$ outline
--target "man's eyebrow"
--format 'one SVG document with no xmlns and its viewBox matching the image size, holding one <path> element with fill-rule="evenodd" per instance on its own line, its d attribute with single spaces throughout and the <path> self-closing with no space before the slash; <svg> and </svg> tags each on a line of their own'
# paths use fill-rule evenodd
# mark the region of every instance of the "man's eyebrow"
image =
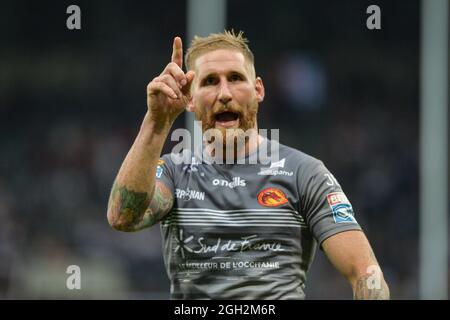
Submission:
<svg viewBox="0 0 450 320">
<path fill-rule="evenodd" d="M 207 78 L 211 76 L 216 76 L 217 74 L 217 72 L 210 72 L 208 73 L 207 73 L 203 76 L 201 76 L 201 79 L 203 79 Z"/>
<path fill-rule="evenodd" d="M 245 77 L 245 72 L 244 70 L 240 70 L 235 69 L 227 71 L 226 75 L 237 74 L 238 74 Z M 203 80 L 211 76 L 217 76 L 218 74 L 218 73 L 214 71 L 210 71 L 212 72 L 207 73 L 199 78 Z"/>
</svg>

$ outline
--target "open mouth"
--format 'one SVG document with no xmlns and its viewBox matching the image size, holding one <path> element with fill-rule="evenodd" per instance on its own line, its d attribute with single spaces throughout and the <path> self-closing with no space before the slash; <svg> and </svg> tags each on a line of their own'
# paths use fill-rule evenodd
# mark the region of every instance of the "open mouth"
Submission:
<svg viewBox="0 0 450 320">
<path fill-rule="evenodd" d="M 237 124 L 238 124 L 239 118 L 239 114 L 235 112 L 230 111 L 227 111 L 216 114 L 215 117 L 216 124 L 225 127 L 231 127 Z"/>
<path fill-rule="evenodd" d="M 239 117 L 238 113 L 227 111 L 226 112 L 222 112 L 215 115 L 215 120 L 221 122 L 234 121 L 238 119 Z"/>
</svg>

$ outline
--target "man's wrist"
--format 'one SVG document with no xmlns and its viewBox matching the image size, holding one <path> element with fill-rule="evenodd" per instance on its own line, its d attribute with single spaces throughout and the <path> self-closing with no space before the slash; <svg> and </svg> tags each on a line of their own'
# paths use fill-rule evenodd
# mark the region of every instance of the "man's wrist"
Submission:
<svg viewBox="0 0 450 320">
<path fill-rule="evenodd" d="M 154 117 L 148 110 L 141 125 L 141 130 L 149 131 L 155 134 L 160 135 L 167 135 L 171 128 L 175 119 L 172 119 L 168 117 Z"/>
</svg>

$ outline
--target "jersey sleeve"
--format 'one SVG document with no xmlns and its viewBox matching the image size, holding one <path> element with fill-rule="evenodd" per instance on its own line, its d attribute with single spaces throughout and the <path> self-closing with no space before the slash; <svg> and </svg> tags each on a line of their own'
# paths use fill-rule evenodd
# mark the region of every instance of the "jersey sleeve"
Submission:
<svg viewBox="0 0 450 320">
<path fill-rule="evenodd" d="M 315 239 L 316 239 L 320 246 L 324 240 L 331 236 L 340 232 L 351 230 L 362 230 L 354 216 L 354 212 L 351 204 L 342 189 L 339 183 L 321 161 L 317 160 L 309 164 L 307 169 L 299 176 L 300 180 L 299 182 L 300 186 L 302 211 L 305 215 L 308 226 Z"/>
</svg>

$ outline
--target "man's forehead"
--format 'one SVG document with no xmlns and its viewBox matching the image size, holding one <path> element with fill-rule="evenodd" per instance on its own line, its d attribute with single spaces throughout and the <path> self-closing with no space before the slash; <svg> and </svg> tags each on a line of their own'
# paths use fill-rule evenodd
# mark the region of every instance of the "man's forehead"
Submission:
<svg viewBox="0 0 450 320">
<path fill-rule="evenodd" d="M 234 68 L 245 69 L 245 60 L 244 55 L 240 52 L 236 50 L 224 49 L 213 50 L 202 55 L 197 58 L 195 64 L 196 70 L 202 72 L 200 73 L 214 71 L 215 69 L 219 70 L 231 67 Z"/>
</svg>

